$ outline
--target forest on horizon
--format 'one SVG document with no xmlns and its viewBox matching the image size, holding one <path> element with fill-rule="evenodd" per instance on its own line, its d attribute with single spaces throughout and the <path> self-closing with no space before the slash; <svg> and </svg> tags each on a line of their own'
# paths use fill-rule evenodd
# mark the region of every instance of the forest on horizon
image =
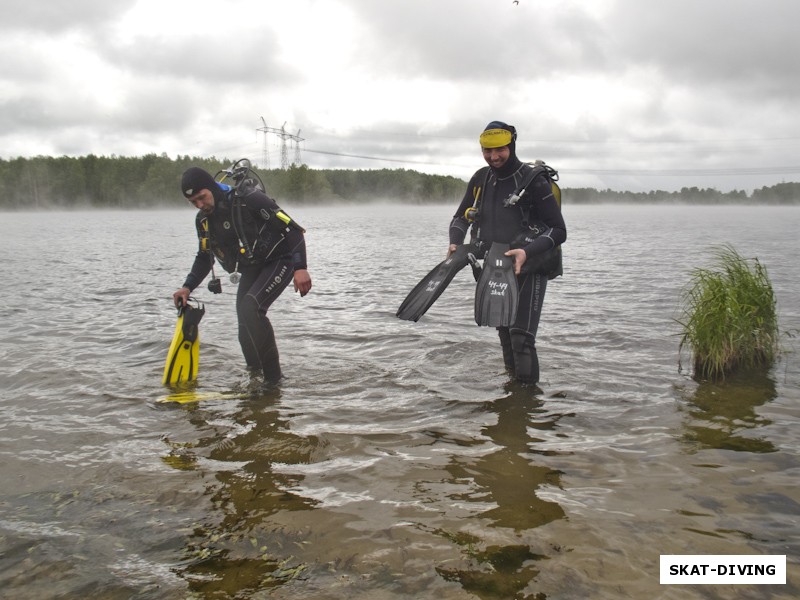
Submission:
<svg viewBox="0 0 800 600">
<path fill-rule="evenodd" d="M 101 156 L 16 158 L 8 160 L 0 159 L 0 210 L 32 210 L 62 208 L 138 208 L 184 206 L 185 202 L 179 191 L 179 181 L 184 170 L 191 166 L 199 166 L 214 174 L 230 166 L 233 160 L 182 156 L 173 159 L 165 155 L 149 154 L 141 157 Z M 452 176 L 433 175 L 405 169 L 350 170 L 344 169 L 312 169 L 305 165 L 293 165 L 287 169 L 256 170 L 266 185 L 268 194 L 280 202 L 285 200 L 297 204 L 363 203 L 385 200 L 418 204 L 435 203 L 458 203 L 465 192 L 466 181 Z M 721 192 L 713 188 L 686 187 L 676 192 L 659 191 L 635 192 L 562 187 L 562 195 L 564 203 L 577 204 L 625 203 L 630 204 L 661 203 L 718 205 L 741 204 L 800 205 L 800 182 L 786 182 L 754 190 L 751 194 L 741 191 Z"/>
</svg>

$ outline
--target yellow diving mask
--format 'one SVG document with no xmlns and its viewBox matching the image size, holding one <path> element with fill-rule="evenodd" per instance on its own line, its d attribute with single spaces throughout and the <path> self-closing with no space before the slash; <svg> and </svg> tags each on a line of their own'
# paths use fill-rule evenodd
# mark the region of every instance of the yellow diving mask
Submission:
<svg viewBox="0 0 800 600">
<path fill-rule="evenodd" d="M 513 139 L 513 136 L 511 132 L 505 129 L 501 129 L 489 129 L 482 132 L 480 136 L 480 144 L 482 148 L 498 148 L 510 145 Z"/>
</svg>

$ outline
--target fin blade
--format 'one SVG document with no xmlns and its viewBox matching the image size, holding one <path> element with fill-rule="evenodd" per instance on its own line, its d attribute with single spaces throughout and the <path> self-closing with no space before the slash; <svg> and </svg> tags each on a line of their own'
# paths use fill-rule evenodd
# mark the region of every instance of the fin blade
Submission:
<svg viewBox="0 0 800 600">
<path fill-rule="evenodd" d="M 398 318 L 411 321 L 418 321 L 440 296 L 458 272 L 469 263 L 468 254 L 475 251 L 472 245 L 465 244 L 459 246 L 450 256 L 435 267 L 416 285 L 401 304 L 396 314 Z"/>
<path fill-rule="evenodd" d="M 199 361 L 199 348 L 200 340 L 198 324 L 204 313 L 204 308 L 197 308 L 187 305 L 180 313 L 176 325 L 174 334 L 167 354 L 162 382 L 165 386 L 194 381 L 197 376 L 197 369 Z"/>
<path fill-rule="evenodd" d="M 518 300 L 518 290 L 516 276 L 513 269 L 513 258 L 504 255 L 509 249 L 509 244 L 493 243 L 486 256 L 481 274 L 476 287 L 475 302 L 475 321 L 479 326 L 500 327 L 509 327 L 515 322 Z"/>
<path fill-rule="evenodd" d="M 197 403 L 203 401 L 237 400 L 247 398 L 246 394 L 232 391 L 215 391 L 205 392 L 191 389 L 175 391 L 174 392 L 156 399 L 156 403 L 173 403 L 184 404 Z"/>
</svg>

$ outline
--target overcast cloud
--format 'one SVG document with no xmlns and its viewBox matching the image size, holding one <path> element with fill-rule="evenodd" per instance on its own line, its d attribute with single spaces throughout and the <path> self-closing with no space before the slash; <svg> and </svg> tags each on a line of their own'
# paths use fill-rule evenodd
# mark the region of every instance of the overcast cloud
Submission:
<svg viewBox="0 0 800 600">
<path fill-rule="evenodd" d="M 500 118 L 519 128 L 518 153 L 523 160 L 543 159 L 561 171 L 563 186 L 636 190 L 673 189 L 690 186 L 745 190 L 800 179 L 800 81 L 795 63 L 800 50 L 795 24 L 800 21 L 800 4 L 795 0 L 675 0 L 664 2 L 631 0 L 449 0 L 225 0 L 73 0 L 69 2 L 0 0 L 4 18 L 0 26 L 0 157 L 46 155 L 141 155 L 146 153 L 249 158 L 260 165 L 280 166 L 280 138 L 267 135 L 268 156 L 263 154 L 262 116 L 269 127 L 300 133 L 302 161 L 313 168 L 407 168 L 468 178 L 482 163 L 476 137 L 489 121 Z"/>
</svg>

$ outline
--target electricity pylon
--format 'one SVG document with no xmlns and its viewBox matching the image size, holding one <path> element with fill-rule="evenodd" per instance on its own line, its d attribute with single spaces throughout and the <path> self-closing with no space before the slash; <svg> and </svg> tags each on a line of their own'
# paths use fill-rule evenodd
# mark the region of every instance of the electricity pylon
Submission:
<svg viewBox="0 0 800 600">
<path fill-rule="evenodd" d="M 276 135 L 281 139 L 281 169 L 286 170 L 289 166 L 288 150 L 287 141 L 290 140 L 295 144 L 295 149 L 294 164 L 301 164 L 301 158 L 299 142 L 304 141 L 300 136 L 300 130 L 295 134 L 287 133 L 286 128 L 286 122 L 282 125 L 280 129 L 268 127 L 263 117 L 260 118 L 264 126 L 256 130 L 263 133 L 262 159 L 266 169 L 269 169 L 269 155 L 267 141 L 267 136 L 270 132 Z"/>
</svg>

